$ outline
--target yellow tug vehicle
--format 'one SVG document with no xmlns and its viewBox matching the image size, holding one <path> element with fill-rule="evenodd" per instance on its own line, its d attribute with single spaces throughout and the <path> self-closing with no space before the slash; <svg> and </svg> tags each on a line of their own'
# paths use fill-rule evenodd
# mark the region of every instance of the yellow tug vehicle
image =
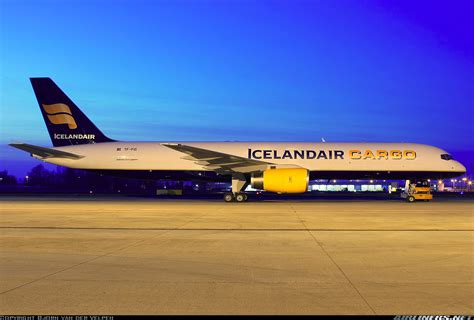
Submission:
<svg viewBox="0 0 474 320">
<path fill-rule="evenodd" d="M 418 200 L 429 201 L 433 199 L 433 195 L 431 193 L 430 184 L 428 181 L 424 180 L 422 181 L 417 181 L 416 183 L 410 184 L 409 185 L 407 189 L 401 195 L 401 197 L 405 199 L 409 202 L 414 202 Z"/>
</svg>

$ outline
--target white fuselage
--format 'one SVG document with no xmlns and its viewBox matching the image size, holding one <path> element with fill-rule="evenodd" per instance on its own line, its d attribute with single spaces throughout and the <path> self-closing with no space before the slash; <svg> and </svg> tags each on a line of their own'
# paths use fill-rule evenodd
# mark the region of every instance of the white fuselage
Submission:
<svg viewBox="0 0 474 320">
<path fill-rule="evenodd" d="M 348 143 L 268 142 L 173 142 L 174 145 L 180 143 L 190 146 L 241 157 L 264 161 L 276 165 L 291 165 L 305 168 L 312 172 L 324 171 L 341 172 L 372 172 L 376 171 L 391 172 L 407 172 L 464 173 L 466 169 L 463 165 L 456 161 L 442 159 L 441 155 L 447 152 L 435 147 L 426 145 L 409 143 Z M 71 168 L 93 170 L 109 170 L 198 171 L 211 171 L 205 166 L 189 159 L 182 153 L 162 145 L 166 142 L 106 142 L 104 143 L 88 144 L 59 147 L 55 149 L 73 153 L 84 157 L 78 160 L 58 158 L 51 158 L 43 160 L 51 163 Z"/>
</svg>

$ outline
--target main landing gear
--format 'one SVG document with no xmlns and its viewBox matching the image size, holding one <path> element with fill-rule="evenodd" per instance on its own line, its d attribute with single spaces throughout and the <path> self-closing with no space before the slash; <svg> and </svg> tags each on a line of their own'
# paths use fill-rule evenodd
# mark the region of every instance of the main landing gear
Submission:
<svg viewBox="0 0 474 320">
<path fill-rule="evenodd" d="M 224 195 L 224 201 L 227 202 L 232 202 L 234 201 L 239 202 L 243 202 L 247 201 L 248 197 L 246 193 L 241 191 L 246 188 L 249 183 L 247 181 L 246 177 L 242 174 L 238 175 L 236 175 L 232 177 L 232 192 L 226 192 Z"/>
<path fill-rule="evenodd" d="M 224 194 L 224 201 L 227 202 L 232 202 L 234 201 L 239 202 L 243 202 L 247 201 L 248 197 L 247 194 L 243 193 L 239 193 L 241 192 L 235 194 L 231 192 L 228 192 Z"/>
</svg>

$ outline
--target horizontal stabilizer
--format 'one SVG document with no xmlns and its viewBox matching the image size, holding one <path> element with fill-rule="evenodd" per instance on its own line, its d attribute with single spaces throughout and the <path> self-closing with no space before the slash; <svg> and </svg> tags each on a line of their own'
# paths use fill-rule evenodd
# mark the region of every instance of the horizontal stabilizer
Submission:
<svg viewBox="0 0 474 320">
<path fill-rule="evenodd" d="M 75 160 L 83 158 L 83 156 L 67 152 L 54 149 L 37 146 L 29 144 L 21 143 L 13 143 L 8 145 L 13 147 L 27 152 L 33 155 L 37 156 L 41 158 L 64 158 L 71 159 Z"/>
</svg>

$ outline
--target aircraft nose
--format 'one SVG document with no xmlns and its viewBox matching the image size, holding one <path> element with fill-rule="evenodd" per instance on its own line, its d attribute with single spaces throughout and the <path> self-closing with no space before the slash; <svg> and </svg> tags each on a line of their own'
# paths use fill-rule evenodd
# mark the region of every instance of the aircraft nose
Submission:
<svg viewBox="0 0 474 320">
<path fill-rule="evenodd" d="M 461 174 L 465 174 L 466 172 L 466 167 L 464 165 L 457 161 L 455 161 L 454 167 L 454 171 L 459 172 Z"/>
</svg>

